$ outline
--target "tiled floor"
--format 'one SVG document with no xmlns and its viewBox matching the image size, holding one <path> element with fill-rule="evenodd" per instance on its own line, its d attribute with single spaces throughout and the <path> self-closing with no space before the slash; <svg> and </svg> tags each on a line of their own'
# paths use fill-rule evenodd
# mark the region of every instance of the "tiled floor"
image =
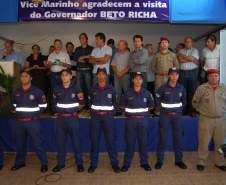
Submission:
<svg viewBox="0 0 226 185">
<path fill-rule="evenodd" d="M 213 166 L 213 154 L 210 155 L 209 162 L 205 171 L 203 172 L 198 172 L 195 167 L 196 161 L 196 153 L 185 153 L 184 159 L 188 166 L 188 170 L 181 170 L 174 166 L 173 154 L 169 152 L 166 156 L 166 161 L 162 170 L 153 170 L 150 172 L 146 172 L 139 167 L 139 159 L 137 155 L 135 156 L 133 164 L 129 171 L 125 173 L 116 174 L 112 172 L 109 163 L 108 158 L 106 154 L 101 154 L 99 166 L 94 174 L 88 174 L 87 171 L 83 173 L 77 173 L 76 169 L 74 168 L 73 155 L 68 155 L 67 168 L 60 173 L 46 177 L 47 181 L 53 181 L 58 180 L 55 182 L 48 182 L 44 181 L 44 178 L 38 178 L 44 175 L 39 172 L 40 165 L 36 157 L 32 154 L 27 157 L 27 167 L 13 173 L 9 170 L 14 158 L 14 154 L 7 154 L 4 169 L 0 173 L 0 185 L 32 185 L 36 184 L 43 185 L 48 185 L 52 184 L 57 185 L 226 185 L 226 172 L 221 172 Z M 52 168 L 55 164 L 55 154 L 49 154 L 49 167 Z M 152 152 L 150 155 L 150 162 L 153 168 L 155 161 L 155 156 Z M 84 157 L 86 170 L 88 168 L 88 156 L 87 153 Z M 122 163 L 122 155 L 120 154 L 120 160 Z M 51 174 L 51 169 L 50 171 L 46 174 Z"/>
</svg>

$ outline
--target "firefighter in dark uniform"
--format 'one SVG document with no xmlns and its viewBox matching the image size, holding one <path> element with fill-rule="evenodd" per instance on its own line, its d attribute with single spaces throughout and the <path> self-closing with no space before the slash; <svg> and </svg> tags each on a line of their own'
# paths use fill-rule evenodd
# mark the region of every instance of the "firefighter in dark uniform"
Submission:
<svg viewBox="0 0 226 185">
<path fill-rule="evenodd" d="M 41 172 L 46 172 L 48 169 L 47 155 L 44 149 L 41 136 L 40 129 L 40 123 L 39 118 L 41 110 L 47 107 L 46 98 L 44 94 L 41 90 L 36 87 L 31 85 L 32 77 L 28 71 L 22 71 L 20 75 L 21 86 L 19 87 L 13 92 L 12 99 L 13 106 L 15 107 L 15 114 L 16 118 L 15 126 L 14 131 L 15 129 L 16 149 L 16 157 L 14 166 L 10 170 L 15 171 L 25 166 L 26 150 L 28 135 L 33 143 L 36 153 L 38 157 L 41 162 Z"/>
<path fill-rule="evenodd" d="M 77 166 L 77 172 L 83 172 L 84 170 L 82 156 L 80 146 L 80 141 L 79 137 L 80 127 L 78 118 L 79 104 L 83 99 L 83 95 L 80 90 L 80 89 L 76 87 L 72 81 L 72 73 L 70 69 L 66 69 L 61 71 L 61 78 L 62 84 L 56 87 L 53 92 L 54 105 L 54 109 L 57 114 L 56 125 L 56 139 L 58 147 L 57 161 L 57 165 L 53 169 L 54 172 L 58 172 L 65 167 L 66 147 L 67 135 L 71 138 L 74 149 L 74 153 Z"/>
<path fill-rule="evenodd" d="M 174 67 L 169 69 L 168 76 L 168 82 L 161 86 L 156 93 L 156 99 L 157 109 L 160 109 L 159 128 L 160 135 L 159 136 L 159 142 L 157 152 L 157 162 L 155 165 L 155 169 L 161 169 L 163 164 L 164 158 L 164 148 L 167 141 L 167 135 L 169 126 L 172 127 L 175 156 L 175 165 L 182 169 L 186 169 L 187 167 L 183 160 L 183 156 L 181 147 L 182 139 L 182 121 L 181 121 L 183 109 L 186 104 L 186 93 L 184 87 L 178 83 L 179 73 L 178 69 Z"/>
<path fill-rule="evenodd" d="M 127 172 L 131 164 L 134 153 L 135 148 L 136 140 L 138 140 L 139 148 L 140 161 L 140 165 L 143 169 L 147 171 L 151 171 L 151 167 L 148 162 L 147 140 L 148 130 L 148 115 L 150 110 L 154 108 L 154 101 L 151 93 L 142 87 L 143 81 L 143 77 L 142 73 L 138 72 L 134 74 L 133 81 L 133 88 L 130 88 L 125 94 L 122 106 L 125 108 L 125 113 L 127 117 L 126 121 L 125 130 L 126 147 L 124 159 L 124 164 L 120 171 Z"/>
<path fill-rule="evenodd" d="M 113 171 L 117 173 L 121 171 L 118 165 L 117 153 L 116 149 L 115 138 L 114 125 L 113 114 L 116 107 L 116 95 L 115 91 L 112 86 L 108 85 L 106 82 L 107 76 L 107 72 L 105 68 L 98 68 L 96 76 L 97 76 L 98 83 L 94 85 L 91 91 L 91 124 L 90 128 L 91 150 L 91 159 L 90 166 L 88 170 L 89 173 L 93 173 L 96 169 L 98 164 L 99 142 L 102 131 L 104 134 L 110 160 Z"/>
</svg>

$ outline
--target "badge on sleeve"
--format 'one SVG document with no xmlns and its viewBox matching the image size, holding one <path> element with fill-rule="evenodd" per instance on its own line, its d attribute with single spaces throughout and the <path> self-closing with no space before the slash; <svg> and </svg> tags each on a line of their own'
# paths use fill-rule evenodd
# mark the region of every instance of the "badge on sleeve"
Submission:
<svg viewBox="0 0 226 185">
<path fill-rule="evenodd" d="M 147 98 L 144 98 L 144 102 L 146 103 L 147 102 Z"/>
<path fill-rule="evenodd" d="M 179 97 L 182 97 L 182 92 L 180 92 L 179 95 Z"/>
<path fill-rule="evenodd" d="M 108 93 L 107 96 L 110 100 L 112 98 L 112 94 Z"/>
<path fill-rule="evenodd" d="M 30 100 L 34 100 L 35 98 L 33 94 L 30 94 L 29 97 Z"/>
</svg>

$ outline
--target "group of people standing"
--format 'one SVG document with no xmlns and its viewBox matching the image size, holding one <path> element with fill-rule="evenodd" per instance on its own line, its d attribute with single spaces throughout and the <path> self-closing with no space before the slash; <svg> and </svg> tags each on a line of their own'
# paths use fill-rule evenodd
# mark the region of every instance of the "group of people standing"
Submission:
<svg viewBox="0 0 226 185">
<path fill-rule="evenodd" d="M 134 154 L 136 139 L 139 145 L 140 165 L 145 171 L 150 171 L 151 167 L 148 160 L 147 141 L 147 131 L 149 112 L 154 109 L 159 113 L 159 142 L 157 150 L 157 161 L 155 165 L 155 169 L 161 169 L 164 163 L 164 148 L 166 143 L 168 126 L 172 126 L 175 155 L 175 165 L 182 169 L 186 169 L 187 165 L 183 162 L 182 147 L 182 128 L 181 124 L 183 112 L 187 107 L 192 115 L 196 110 L 199 114 L 199 145 L 198 152 L 199 160 L 196 168 L 200 171 L 205 170 L 205 164 L 208 154 L 208 144 L 213 136 L 216 148 L 223 144 L 225 133 L 225 125 L 224 116 L 226 105 L 226 91 L 225 86 L 219 84 L 219 59 L 217 55 L 216 37 L 208 36 L 206 43 L 215 42 L 215 48 L 203 49 L 204 57 L 204 73 L 205 83 L 197 88 L 195 84 L 197 80 L 200 62 L 198 52 L 192 45 L 192 37 L 185 37 L 185 48 L 180 48 L 176 54 L 169 50 L 169 40 L 166 36 L 160 39 L 158 52 L 150 58 L 152 50 L 152 45 L 146 45 L 147 50 L 143 46 L 143 38 L 140 34 L 133 36 L 134 50 L 130 52 L 126 40 L 119 40 L 118 49 L 112 58 L 112 48 L 105 44 L 105 36 L 102 32 L 95 35 L 95 39 L 97 47 L 93 48 L 88 45 L 88 36 L 83 32 L 79 37 L 81 46 L 76 48 L 70 55 L 62 51 L 62 41 L 57 38 L 54 42 L 54 49 L 47 59 L 46 65 L 42 66 L 33 65 L 32 69 L 40 69 L 49 67 L 51 72 L 52 102 L 52 111 L 57 114 L 56 125 L 56 139 L 58 148 L 57 165 L 52 169 L 55 173 L 65 168 L 66 144 L 66 138 L 69 134 L 73 144 L 78 173 L 84 171 L 81 148 L 79 140 L 79 111 L 82 105 L 91 111 L 90 140 L 91 144 L 89 173 L 93 173 L 98 165 L 99 142 L 101 131 L 104 133 L 111 165 L 114 172 L 125 172 L 129 170 Z M 25 166 L 26 144 L 27 135 L 31 136 L 38 156 L 41 162 L 41 171 L 45 173 L 48 169 L 47 155 L 42 146 L 40 132 L 39 115 L 42 110 L 47 107 L 46 97 L 43 91 L 33 85 L 32 71 L 25 67 L 20 76 L 21 84 L 14 92 L 12 101 L 15 108 L 16 122 L 16 158 L 15 163 L 11 170 L 15 171 Z M 114 115 L 119 110 L 125 113 L 126 118 L 125 131 L 125 138 L 126 146 L 123 165 L 119 167 L 115 142 Z M 215 166 L 221 170 L 226 171 L 224 160 L 216 153 Z M 111 84 L 111 69 L 114 75 L 114 88 Z M 70 61 L 76 57 L 76 69 Z M 34 55 L 32 59 L 41 60 L 41 56 Z M 41 50 L 36 46 L 32 50 Z M 75 72 L 77 79 L 72 78 Z M 71 51 L 71 44 L 67 44 Z"/>
</svg>

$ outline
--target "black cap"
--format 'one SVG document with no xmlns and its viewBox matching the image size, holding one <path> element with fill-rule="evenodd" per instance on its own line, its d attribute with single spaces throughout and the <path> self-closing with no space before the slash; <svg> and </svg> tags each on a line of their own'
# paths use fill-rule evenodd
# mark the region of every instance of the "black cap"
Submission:
<svg viewBox="0 0 226 185">
<path fill-rule="evenodd" d="M 106 68 L 98 68 L 97 71 L 96 75 L 97 74 L 100 72 L 102 72 L 106 74 L 107 76 L 107 72 Z"/>
<path fill-rule="evenodd" d="M 22 73 L 26 73 L 31 76 L 31 72 L 29 70 L 23 69 L 20 71 L 20 76 Z"/>
<path fill-rule="evenodd" d="M 61 76 L 63 72 L 65 72 L 71 75 L 72 75 L 72 71 L 69 69 L 63 69 L 61 72 Z"/>
<path fill-rule="evenodd" d="M 179 74 L 179 70 L 175 67 L 173 67 L 169 69 L 168 74 L 170 74 L 174 72 L 177 72 L 175 73 Z"/>
<path fill-rule="evenodd" d="M 137 77 L 138 76 L 142 76 L 140 77 L 144 78 L 143 74 L 140 72 L 135 72 L 133 75 L 133 79 Z"/>
</svg>

